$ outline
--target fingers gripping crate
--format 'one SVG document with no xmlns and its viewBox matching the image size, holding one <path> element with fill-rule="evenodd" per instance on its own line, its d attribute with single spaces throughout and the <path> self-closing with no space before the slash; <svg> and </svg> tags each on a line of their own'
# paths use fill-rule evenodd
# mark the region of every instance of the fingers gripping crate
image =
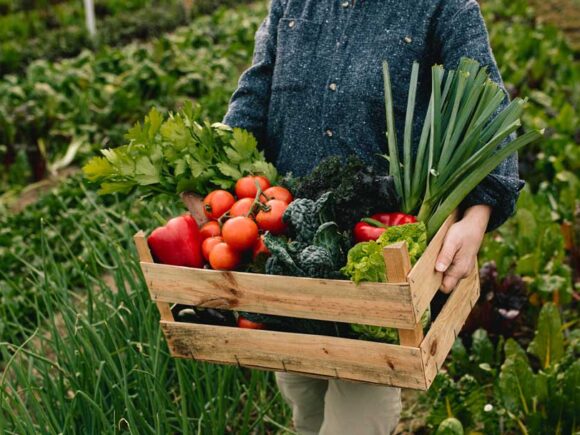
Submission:
<svg viewBox="0 0 580 435">
<path fill-rule="evenodd" d="M 425 252 L 412 269 L 405 242 L 391 245 L 384 249 L 388 283 L 355 283 L 344 280 L 329 280 L 219 271 L 154 264 L 143 231 L 134 236 L 142 268 L 152 299 L 156 302 L 161 314 L 161 326 L 173 356 L 223 364 L 230 364 L 272 371 L 285 371 L 314 376 L 425 390 L 429 388 L 479 295 L 479 281 L 477 267 L 454 291 L 424 337 L 420 321 L 421 317 L 441 285 L 442 276 L 434 270 L 435 262 L 448 228 L 455 222 L 455 215 L 449 218 L 429 244 Z M 304 334 L 176 322 L 170 308 L 173 303 L 209 308 L 235 310 L 274 315 L 392 327 L 399 330 L 400 345 L 371 342 L 353 339 Z"/>
</svg>

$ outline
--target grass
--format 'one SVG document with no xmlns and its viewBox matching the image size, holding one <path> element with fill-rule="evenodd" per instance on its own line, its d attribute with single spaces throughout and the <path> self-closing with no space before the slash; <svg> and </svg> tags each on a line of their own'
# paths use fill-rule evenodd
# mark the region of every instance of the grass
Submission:
<svg viewBox="0 0 580 435">
<path fill-rule="evenodd" d="M 69 269 L 54 257 L 54 240 L 49 244 L 46 235 L 52 228 L 44 223 L 41 230 L 41 268 L 36 268 L 30 276 L 30 284 L 38 289 L 38 305 L 43 307 L 39 315 L 39 327 L 28 330 L 28 338 L 20 344 L 0 342 L 0 349 L 5 365 L 0 378 L 0 433 L 35 433 L 125 433 L 152 434 L 175 433 L 191 434 L 260 433 L 291 432 L 287 427 L 290 416 L 275 387 L 272 374 L 233 367 L 222 367 L 171 358 L 158 324 L 158 311 L 151 301 L 134 252 L 128 257 L 124 242 L 103 234 L 85 234 L 85 243 L 97 243 L 102 252 L 95 251 L 81 259 L 70 252 L 69 261 L 82 277 L 84 292 L 73 291 Z M 98 276 L 104 257 L 108 258 L 108 280 Z M 67 244 L 65 234 L 56 243 Z M 99 219 L 99 215 L 88 215 L 87 219 Z"/>
</svg>

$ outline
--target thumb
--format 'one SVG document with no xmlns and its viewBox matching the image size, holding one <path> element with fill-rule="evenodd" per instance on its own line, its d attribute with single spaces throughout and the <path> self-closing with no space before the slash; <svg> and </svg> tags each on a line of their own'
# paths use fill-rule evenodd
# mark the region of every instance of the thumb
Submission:
<svg viewBox="0 0 580 435">
<path fill-rule="evenodd" d="M 446 237 L 440 252 L 437 258 L 435 266 L 435 270 L 438 272 L 446 272 L 449 267 L 453 262 L 453 260 L 459 248 L 459 243 L 451 237 Z"/>
</svg>

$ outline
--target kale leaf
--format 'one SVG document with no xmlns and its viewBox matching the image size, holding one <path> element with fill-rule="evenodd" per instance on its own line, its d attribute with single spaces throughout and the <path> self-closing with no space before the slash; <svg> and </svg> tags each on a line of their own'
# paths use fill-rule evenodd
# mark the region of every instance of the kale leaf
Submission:
<svg viewBox="0 0 580 435">
<path fill-rule="evenodd" d="M 391 212 L 400 210 L 399 202 L 392 177 L 386 175 L 378 171 L 373 167 L 364 163 L 356 157 L 352 156 L 344 160 L 339 157 L 329 157 L 318 165 L 310 175 L 297 179 L 286 179 L 282 183 L 291 187 L 295 197 L 316 200 L 328 192 L 332 192 L 335 216 L 335 220 L 341 230 L 348 231 L 363 217 L 379 212 Z"/>
</svg>

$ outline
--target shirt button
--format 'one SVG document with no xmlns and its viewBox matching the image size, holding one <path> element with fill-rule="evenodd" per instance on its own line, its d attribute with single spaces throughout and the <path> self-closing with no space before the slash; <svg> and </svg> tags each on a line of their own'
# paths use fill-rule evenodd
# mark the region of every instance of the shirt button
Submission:
<svg viewBox="0 0 580 435">
<path fill-rule="evenodd" d="M 290 23 L 288 24 L 289 28 L 291 28 L 295 27 L 296 22 L 292 20 L 293 21 L 288 22 Z"/>
<path fill-rule="evenodd" d="M 410 36 L 406 36 L 404 39 L 405 43 L 410 44 L 412 42 L 412 38 Z"/>
<path fill-rule="evenodd" d="M 337 86 L 336 83 L 332 83 L 329 85 L 329 89 L 332 91 L 336 91 L 337 90 Z"/>
<path fill-rule="evenodd" d="M 332 130 L 328 129 L 325 132 L 326 136 L 330 138 L 331 137 L 333 137 L 333 133 L 334 134 Z"/>
<path fill-rule="evenodd" d="M 341 4 L 342 7 L 344 8 L 348 8 L 350 4 L 349 5 L 349 1 L 343 1 Z"/>
</svg>

